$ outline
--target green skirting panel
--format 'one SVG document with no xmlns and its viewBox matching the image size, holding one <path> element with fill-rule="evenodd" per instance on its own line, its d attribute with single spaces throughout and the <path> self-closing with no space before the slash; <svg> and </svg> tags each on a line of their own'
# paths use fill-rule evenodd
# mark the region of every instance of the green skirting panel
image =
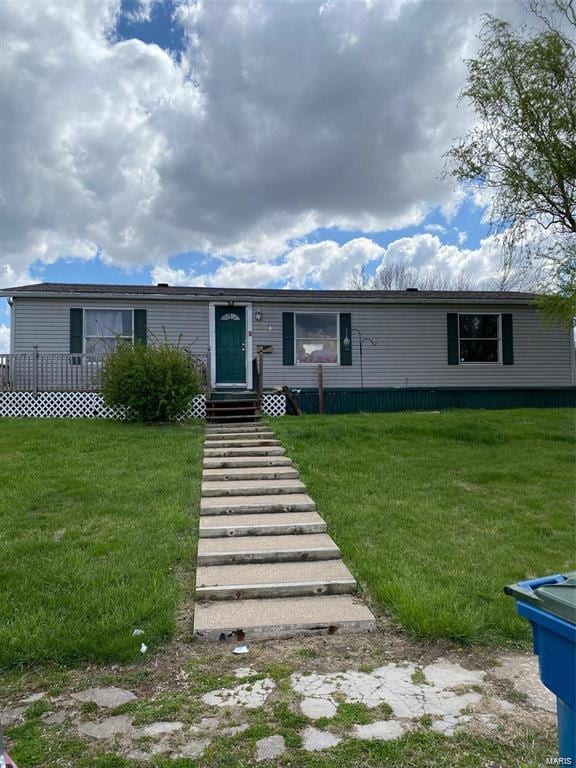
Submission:
<svg viewBox="0 0 576 768">
<path fill-rule="evenodd" d="M 362 412 L 384 412 L 416 410 L 422 411 L 460 408 L 483 409 L 542 408 L 576 407 L 576 387 L 550 388 L 438 388 L 434 389 L 416 388 L 325 389 L 324 394 L 325 410 L 326 414 L 338 414 Z M 294 395 L 302 411 L 306 413 L 318 413 L 318 389 L 294 389 Z"/>
</svg>

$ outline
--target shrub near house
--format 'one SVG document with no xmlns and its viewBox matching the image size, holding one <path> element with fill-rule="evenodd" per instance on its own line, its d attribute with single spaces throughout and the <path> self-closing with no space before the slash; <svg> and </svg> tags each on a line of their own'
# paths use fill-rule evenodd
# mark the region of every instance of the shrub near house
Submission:
<svg viewBox="0 0 576 768">
<path fill-rule="evenodd" d="M 119 344 L 107 357 L 104 367 L 102 393 L 107 407 L 120 407 L 126 409 L 129 418 L 140 421 L 152 422 L 173 420 L 180 414 L 187 410 L 193 397 L 201 391 L 202 385 L 199 373 L 191 364 L 189 356 L 180 348 L 165 344 L 146 346 L 138 342 L 134 344 Z"/>
</svg>

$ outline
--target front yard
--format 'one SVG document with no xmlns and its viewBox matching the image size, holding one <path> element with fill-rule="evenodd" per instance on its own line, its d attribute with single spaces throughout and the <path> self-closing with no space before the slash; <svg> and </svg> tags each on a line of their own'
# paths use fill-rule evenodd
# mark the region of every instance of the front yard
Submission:
<svg viewBox="0 0 576 768">
<path fill-rule="evenodd" d="M 251 643 L 248 656 L 234 657 L 231 645 L 191 643 L 191 608 L 201 461 L 201 426 L 145 426 L 107 422 L 0 420 L 0 717 L 4 718 L 9 749 L 21 768 L 246 768 L 253 765 L 264 738 L 282 739 L 286 752 L 265 765 L 299 768 L 427 768 L 482 768 L 489 765 L 539 766 L 555 754 L 552 705 L 542 694 L 530 655 L 510 646 L 528 647 L 528 628 L 515 617 L 513 602 L 501 594 L 501 586 L 518 578 L 573 568 L 574 418 L 570 411 L 522 411 L 383 414 L 277 420 L 272 424 L 298 467 L 347 562 L 360 579 L 379 618 L 378 630 L 371 635 L 318 637 Z M 337 688 L 331 695 L 335 717 L 308 717 L 300 707 L 314 676 Z M 267 694 L 255 709 L 234 705 L 218 706 L 215 699 L 244 684 L 248 696 L 265 684 Z M 97 705 L 91 689 L 120 687 L 131 701 Z M 334 745 L 325 751 L 308 751 L 312 739 L 328 739 Z M 434 714 L 433 703 L 454 707 L 455 717 Z M 371 729 L 389 736 L 371 740 Z M 117 731 L 103 738 L 101 730 L 114 727 Z"/>
<path fill-rule="evenodd" d="M 133 629 L 142 629 L 151 651 L 176 630 L 176 611 L 183 589 L 189 589 L 196 544 L 196 519 L 190 511 L 199 495 L 201 442 L 201 427 L 148 427 L 103 421 L 15 420 L 4 419 L 0 421 L 0 587 L 2 602 L 0 629 L 0 668 L 49 662 L 70 663 L 81 661 L 129 661 L 140 656 L 141 637 L 132 637 Z"/>
<path fill-rule="evenodd" d="M 391 613 L 405 629 L 424 639 L 447 638 L 458 642 L 492 644 L 521 643 L 528 647 L 529 631 L 527 623 L 516 616 L 511 599 L 503 596 L 502 586 L 520 579 L 575 569 L 574 524 L 576 439 L 574 413 L 569 409 L 568 410 L 448 411 L 437 413 L 364 414 L 326 417 L 310 416 L 280 420 L 274 425 L 343 553 L 344 559 L 367 588 L 379 610 Z"/>
</svg>

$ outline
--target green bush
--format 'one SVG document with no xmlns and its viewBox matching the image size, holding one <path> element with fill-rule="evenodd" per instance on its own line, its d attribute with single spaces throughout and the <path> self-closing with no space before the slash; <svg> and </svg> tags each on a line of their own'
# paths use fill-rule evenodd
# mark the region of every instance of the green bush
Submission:
<svg viewBox="0 0 576 768">
<path fill-rule="evenodd" d="M 121 344 L 107 356 L 104 364 L 102 394 L 106 405 L 110 407 L 122 407 L 126 409 L 128 417 L 133 420 L 150 422 L 171 420 L 186 410 L 192 398 L 202 390 L 201 374 L 191 364 L 190 357 L 182 349 L 165 343 L 147 347 L 137 342 L 135 345 Z"/>
</svg>

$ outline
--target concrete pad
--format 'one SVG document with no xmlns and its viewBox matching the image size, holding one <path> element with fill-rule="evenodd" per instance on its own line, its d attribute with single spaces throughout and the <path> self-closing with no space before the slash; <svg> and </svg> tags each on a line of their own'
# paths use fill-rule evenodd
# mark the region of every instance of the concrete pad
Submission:
<svg viewBox="0 0 576 768">
<path fill-rule="evenodd" d="M 235 670 L 234 675 L 237 679 L 243 679 L 249 677 L 255 676 L 258 674 L 256 670 L 250 667 L 240 667 Z"/>
<path fill-rule="evenodd" d="M 178 758 L 196 758 L 201 757 L 205 750 L 211 743 L 211 739 L 192 739 L 180 746 L 174 756 Z"/>
<path fill-rule="evenodd" d="M 296 479 L 266 479 L 262 480 L 203 480 L 201 491 L 203 497 L 245 496 L 260 495 L 305 493 L 306 487 L 300 480 Z"/>
<path fill-rule="evenodd" d="M 304 731 L 302 735 L 302 748 L 307 751 L 320 751 L 337 745 L 342 739 L 342 738 L 326 731 L 321 731 L 309 725 Z"/>
<path fill-rule="evenodd" d="M 364 725 L 354 725 L 353 737 L 363 740 L 391 740 L 400 738 L 404 734 L 405 729 L 398 721 L 392 720 L 387 720 L 383 721 L 378 721 Z"/>
<path fill-rule="evenodd" d="M 489 674 L 499 679 L 507 680 L 515 690 L 525 695 L 533 706 L 548 712 L 556 713 L 556 698 L 540 681 L 538 657 L 531 653 L 518 654 L 501 654 L 498 659 L 499 665 L 489 670 Z"/>
<path fill-rule="evenodd" d="M 264 480 L 287 479 L 298 479 L 298 472 L 293 466 L 280 466 L 276 467 L 264 466 L 266 467 L 228 468 L 204 469 L 203 474 L 203 480 L 212 482 L 219 480 L 223 481 L 240 480 Z"/>
<path fill-rule="evenodd" d="M 295 513 L 245 514 L 238 514 L 226 516 L 204 516 L 200 518 L 199 538 L 245 537 L 250 536 L 287 535 L 321 533 L 325 532 L 327 527 L 325 521 L 315 512 L 293 512 Z"/>
<path fill-rule="evenodd" d="M 0 723 L 5 727 L 9 727 L 19 721 L 23 719 L 27 708 L 25 705 L 20 707 L 12 707 L 0 710 Z"/>
<path fill-rule="evenodd" d="M 108 718 L 100 722 L 89 722 L 81 723 L 78 727 L 79 733 L 99 740 L 108 739 L 120 734 L 129 734 L 132 730 L 132 718 L 125 715 L 120 715 Z"/>
<path fill-rule="evenodd" d="M 136 695 L 130 691 L 112 686 L 101 688 L 92 688 L 71 694 L 72 698 L 81 702 L 95 702 L 99 707 L 106 708 L 114 708 L 137 699 Z"/>
<path fill-rule="evenodd" d="M 272 494 L 265 496 L 229 496 L 224 498 L 218 497 L 201 498 L 200 516 L 217 515 L 248 514 L 283 512 L 299 512 L 314 511 L 316 507 L 314 501 L 306 494 Z"/>
<path fill-rule="evenodd" d="M 425 667 L 422 671 L 428 684 L 443 688 L 455 687 L 461 685 L 468 685 L 477 684 L 481 682 L 485 676 L 485 672 L 465 669 L 461 665 L 446 661 L 437 661 Z"/>
<path fill-rule="evenodd" d="M 301 712 L 310 719 L 314 720 L 324 718 L 333 718 L 337 712 L 337 705 L 328 699 L 310 698 L 304 698 L 300 703 Z"/>
<path fill-rule="evenodd" d="M 208 692 L 202 696 L 202 701 L 209 706 L 223 707 L 240 706 L 249 709 L 254 709 L 263 705 L 276 687 L 275 682 L 271 679 L 266 678 L 250 683 L 243 683 L 231 689 L 219 689 Z"/>
<path fill-rule="evenodd" d="M 145 737 L 155 737 L 173 733 L 182 730 L 184 725 L 183 722 L 177 721 L 158 721 L 142 727 L 133 729 L 133 733 L 136 738 Z"/>
<path fill-rule="evenodd" d="M 361 703 L 370 708 L 374 708 L 385 702 L 391 707 L 396 717 L 416 719 L 426 715 L 460 715 L 465 708 L 476 705 L 481 701 L 481 695 L 474 692 L 462 694 L 449 689 L 461 685 L 445 679 L 439 681 L 444 688 L 422 683 L 414 683 L 412 677 L 417 666 L 411 662 L 402 664 L 388 664 L 366 673 L 353 670 L 341 673 L 318 674 L 314 673 L 306 675 L 296 673 L 291 676 L 292 688 L 306 698 L 315 698 L 333 701 L 336 695 L 351 703 Z M 461 668 L 461 677 L 469 671 Z"/>
<path fill-rule="evenodd" d="M 65 712 L 61 710 L 51 713 L 45 713 L 41 718 L 43 722 L 47 725 L 61 725 L 65 721 L 67 716 Z"/>
<path fill-rule="evenodd" d="M 257 456 L 235 457 L 218 457 L 212 458 L 204 456 L 203 465 L 204 469 L 225 468 L 243 468 L 266 467 L 292 466 L 292 462 L 287 456 Z"/>
<path fill-rule="evenodd" d="M 286 750 L 284 739 L 281 735 L 275 735 L 263 738 L 256 742 L 256 762 L 274 759 L 284 753 Z"/>
<path fill-rule="evenodd" d="M 375 627 L 375 619 L 367 607 L 359 600 L 350 595 L 334 596 L 248 600 L 239 600 L 232 603 L 219 602 L 208 604 L 197 603 L 195 607 L 194 630 L 197 639 L 214 640 L 231 635 L 238 629 L 244 630 L 248 642 L 254 638 L 268 638 L 287 636 L 300 632 L 304 634 L 327 634 L 372 631 Z"/>
</svg>

